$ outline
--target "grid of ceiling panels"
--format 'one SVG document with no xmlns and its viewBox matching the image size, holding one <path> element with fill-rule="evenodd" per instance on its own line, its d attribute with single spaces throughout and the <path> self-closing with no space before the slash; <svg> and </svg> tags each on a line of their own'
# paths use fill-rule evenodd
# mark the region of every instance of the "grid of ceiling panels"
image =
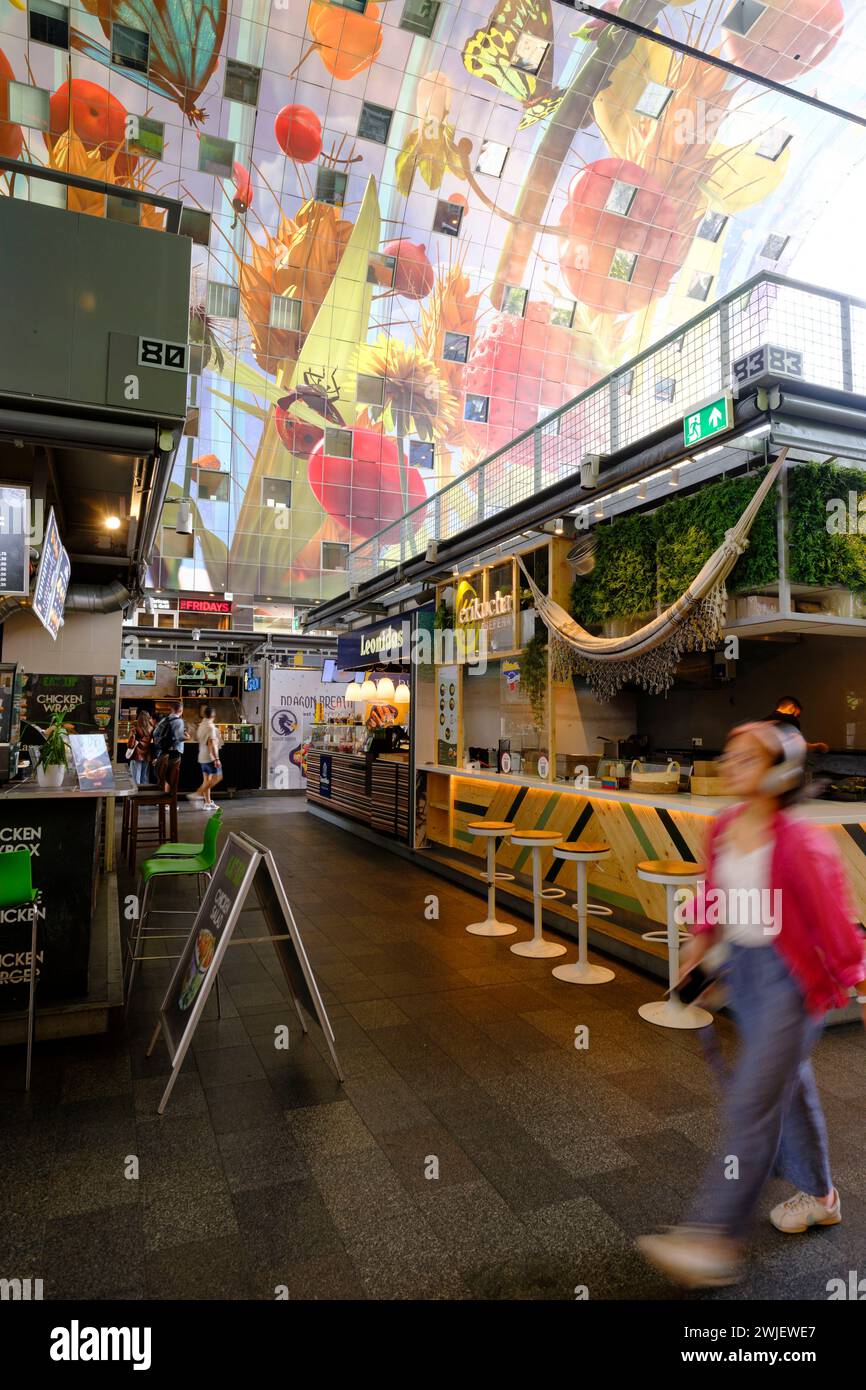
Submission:
<svg viewBox="0 0 866 1390">
<path fill-rule="evenodd" d="M 768 269 L 838 282 L 841 258 L 815 259 L 834 202 L 854 226 L 862 133 L 837 119 L 585 16 L 557 0 L 388 0 L 380 5 L 359 0 L 184 0 L 85 0 L 0 0 L 0 152 L 184 198 L 184 231 L 195 239 L 190 320 L 195 364 L 188 421 L 150 579 L 154 587 L 315 600 L 345 588 L 349 551 L 391 524 L 398 551 L 415 554 L 424 539 L 499 510 L 573 470 L 584 452 L 606 452 L 668 423 L 709 390 L 722 347 L 715 319 L 619 381 L 605 403 L 590 397 L 489 469 L 482 498 L 469 469 L 757 272 Z M 624 0 L 622 13 L 755 71 L 865 114 L 866 8 L 851 0 L 690 0 L 687 4 Z M 775 305 L 768 323 L 783 336 L 808 328 L 818 381 L 835 381 L 833 307 Z M 854 380 L 863 383 L 863 318 L 853 311 Z M 191 501 L 195 534 L 179 537 L 174 528 L 180 500 Z M 455 479 L 430 515 L 400 516 Z M 28 197 L 27 181 L 0 176 L 0 190 Z M 119 212 L 99 199 L 75 205 L 98 216 Z"/>
</svg>

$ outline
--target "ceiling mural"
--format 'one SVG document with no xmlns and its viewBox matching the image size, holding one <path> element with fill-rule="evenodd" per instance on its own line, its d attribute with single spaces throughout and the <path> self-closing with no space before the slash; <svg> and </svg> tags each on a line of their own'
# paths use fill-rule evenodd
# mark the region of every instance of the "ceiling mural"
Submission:
<svg viewBox="0 0 866 1390">
<path fill-rule="evenodd" d="M 757 270 L 771 269 L 856 292 L 837 248 L 862 211 L 862 131 L 857 125 L 660 43 L 665 35 L 861 115 L 866 14 L 856 0 L 609 0 L 600 8 L 657 33 L 648 38 L 554 0 L 380 0 L 74 0 L 0 0 L 0 154 L 184 199 L 184 232 L 194 238 L 189 332 L 194 351 L 188 418 L 151 574 L 153 586 L 313 601 L 342 589 L 346 552 Z M 68 206 L 95 215 L 114 215 L 99 194 L 72 192 Z M 195 534 L 180 537 L 173 526 L 181 499 L 191 502 Z M 0 191 L 30 197 L 28 180 L 16 172 L 0 175 Z M 140 221 L 158 231 L 164 213 L 145 204 Z"/>
</svg>

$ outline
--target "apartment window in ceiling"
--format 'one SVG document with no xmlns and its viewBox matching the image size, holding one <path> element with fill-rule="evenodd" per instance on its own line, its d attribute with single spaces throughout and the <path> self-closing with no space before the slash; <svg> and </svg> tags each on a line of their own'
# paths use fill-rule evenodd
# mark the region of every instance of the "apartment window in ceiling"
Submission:
<svg viewBox="0 0 866 1390">
<path fill-rule="evenodd" d="M 200 502 L 213 502 L 228 503 L 230 496 L 230 477 L 228 473 L 213 469 L 200 468 L 193 470 L 193 476 L 197 482 L 198 492 L 198 498 Z"/>
<path fill-rule="evenodd" d="M 8 120 L 12 123 L 43 131 L 48 130 L 50 121 L 50 94 L 47 90 L 10 80 L 8 84 Z"/>
<path fill-rule="evenodd" d="M 737 0 L 733 7 L 722 21 L 722 28 L 742 36 L 746 36 L 766 10 L 768 6 L 755 0 Z"/>
<path fill-rule="evenodd" d="M 326 456 L 348 459 L 352 457 L 352 431 L 347 429 L 333 428 L 325 428 L 324 451 Z"/>
<path fill-rule="evenodd" d="M 381 408 L 384 398 L 384 378 L 380 376 L 358 373 L 356 379 L 356 399 L 359 404 L 372 405 Z"/>
<path fill-rule="evenodd" d="M 406 0 L 399 23 L 399 28 L 426 38 L 431 37 L 440 8 L 440 0 Z"/>
<path fill-rule="evenodd" d="M 489 397 L 481 395 L 466 393 L 464 409 L 464 419 L 471 422 L 480 423 L 487 423 L 489 408 Z"/>
<path fill-rule="evenodd" d="M 631 282 L 637 262 L 637 254 L 618 249 L 613 254 L 609 271 L 609 278 Z"/>
<path fill-rule="evenodd" d="M 264 506 L 277 510 L 286 510 L 291 508 L 292 502 L 292 485 L 291 480 L 265 477 L 262 482 L 262 502 Z"/>
<path fill-rule="evenodd" d="M 577 302 L 562 298 L 554 298 L 551 309 L 550 320 L 553 325 L 569 328 L 573 327 Z"/>
<path fill-rule="evenodd" d="M 149 62 L 149 36 L 147 32 L 116 22 L 111 24 L 111 63 L 115 65 L 147 74 Z"/>
<path fill-rule="evenodd" d="M 393 112 L 389 109 L 364 100 L 362 104 L 357 133 L 359 138 L 367 139 L 383 145 L 387 144 Z"/>
<path fill-rule="evenodd" d="M 221 178 L 232 178 L 233 168 L 235 157 L 235 143 L 212 135 L 201 134 L 199 138 L 198 167 L 199 171 Z"/>
<path fill-rule="evenodd" d="M 195 244 L 208 247 L 210 239 L 211 219 L 210 214 L 199 209 L 184 206 L 181 211 L 180 234 L 189 237 Z"/>
<path fill-rule="evenodd" d="M 396 257 L 385 253 L 371 252 L 368 257 L 367 282 L 385 289 L 393 287 L 396 264 Z"/>
<path fill-rule="evenodd" d="M 550 45 L 547 41 L 524 30 L 520 35 L 512 54 L 510 65 L 520 71 L 529 74 L 537 74 L 548 53 Z"/>
<path fill-rule="evenodd" d="M 298 331 L 301 326 L 301 317 L 302 305 L 301 301 L 287 296 L 272 294 L 270 308 L 270 326 L 277 329 L 292 331 Z"/>
<path fill-rule="evenodd" d="M 250 106 L 256 106 L 258 102 L 261 68 L 228 58 L 226 65 L 223 94 L 226 99 Z"/>
<path fill-rule="evenodd" d="M 237 319 L 239 310 L 239 292 L 237 287 L 222 282 L 208 281 L 207 288 L 206 311 L 208 315 L 217 318 Z"/>
<path fill-rule="evenodd" d="M 700 273 L 693 276 L 688 289 L 688 297 L 702 301 L 702 302 L 707 300 L 713 281 L 713 275 L 709 273 Z"/>
<path fill-rule="evenodd" d="M 345 199 L 347 184 L 347 176 L 344 172 L 321 166 L 317 168 L 316 185 L 316 201 L 339 206 L 343 205 Z"/>
<path fill-rule="evenodd" d="M 453 362 L 466 363 L 468 355 L 470 342 L 469 336 L 453 332 L 444 333 L 442 356 L 444 360 Z"/>
<path fill-rule="evenodd" d="M 502 312 L 515 316 L 524 316 L 529 291 L 521 287 L 505 285 L 502 301 Z"/>
<path fill-rule="evenodd" d="M 434 444 L 430 442 L 413 439 L 409 443 L 409 457 L 410 465 L 417 468 L 432 469 L 434 465 Z"/>
<path fill-rule="evenodd" d="M 656 400 L 668 403 L 673 402 L 676 391 L 676 379 L 671 377 L 657 379 L 654 388 L 654 393 Z"/>
<path fill-rule="evenodd" d="M 64 50 L 69 49 L 69 10 L 67 5 L 57 3 L 53 0 L 31 0 L 28 6 L 29 32 L 30 39 Z"/>
<path fill-rule="evenodd" d="M 764 258 L 775 261 L 779 259 L 783 254 L 790 239 L 787 235 L 777 234 L 770 234 L 766 240 L 760 254 Z"/>
<path fill-rule="evenodd" d="M 509 150 L 509 146 L 491 141 L 483 141 L 475 167 L 476 172 L 497 178 L 501 176 Z"/>
<path fill-rule="evenodd" d="M 614 180 L 605 203 L 605 210 L 614 213 L 624 216 L 628 216 L 638 190 L 636 186 L 620 180 Z"/>
<path fill-rule="evenodd" d="M 126 118 L 126 148 L 128 152 L 150 159 L 159 160 L 163 158 L 164 142 L 164 123 L 147 117 L 130 114 Z"/>
<path fill-rule="evenodd" d="M 776 128 L 765 133 L 758 144 L 755 152 L 758 156 L 774 162 L 779 158 L 792 139 L 792 134 L 780 128 Z"/>
<path fill-rule="evenodd" d="M 451 203 L 445 200 L 438 199 L 433 224 L 433 230 L 442 233 L 455 237 L 459 235 L 464 209 L 462 205 Z"/>
<path fill-rule="evenodd" d="M 654 82 L 648 82 L 634 108 L 637 113 L 655 119 L 660 119 L 672 95 L 672 89 Z"/>
<path fill-rule="evenodd" d="M 341 571 L 346 571 L 347 567 L 349 550 L 348 544 L 322 541 L 321 546 L 321 566 L 322 570 Z"/>
<path fill-rule="evenodd" d="M 697 237 L 716 243 L 726 225 L 728 219 L 726 215 L 715 211 L 708 211 L 702 219 L 697 229 Z"/>
<path fill-rule="evenodd" d="M 345 9 L 362 14 L 366 11 L 368 0 L 331 0 L 331 3 Z"/>
</svg>

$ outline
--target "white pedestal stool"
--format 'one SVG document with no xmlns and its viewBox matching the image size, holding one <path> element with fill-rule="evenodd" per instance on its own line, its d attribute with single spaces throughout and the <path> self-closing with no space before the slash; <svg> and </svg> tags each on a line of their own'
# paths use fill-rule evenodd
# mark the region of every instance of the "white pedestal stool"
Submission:
<svg viewBox="0 0 866 1390">
<path fill-rule="evenodd" d="M 497 882 L 513 881 L 514 874 L 496 870 L 495 863 L 497 840 L 506 839 L 511 836 L 514 827 L 512 822 L 476 821 L 468 824 L 468 830 L 475 837 L 487 839 L 487 859 L 486 882 L 488 886 L 487 901 L 487 917 L 484 921 L 471 924 L 465 928 L 468 933 L 486 937 L 500 937 L 515 934 L 518 929 L 515 925 L 499 922 L 496 917 L 496 906 L 495 899 Z"/>
<path fill-rule="evenodd" d="M 544 901 L 565 897 L 565 890 L 554 886 L 544 887 L 541 870 L 541 852 L 562 842 L 560 832 L 540 830 L 520 830 L 512 833 L 512 844 L 532 849 L 533 864 L 533 895 L 534 921 L 533 938 L 513 944 L 509 949 L 515 954 L 532 958 L 550 958 L 566 953 L 566 947 L 544 939 L 542 933 L 542 914 Z"/>
<path fill-rule="evenodd" d="M 668 947 L 669 987 L 673 990 L 679 974 L 679 949 L 681 942 L 689 939 L 688 933 L 681 931 L 676 922 L 676 890 L 696 881 L 704 874 L 703 866 L 692 862 L 672 860 L 641 861 L 637 866 L 638 877 L 644 881 L 664 886 L 666 891 L 666 929 L 642 933 L 642 939 L 666 941 Z M 641 1005 L 638 1012 L 645 1020 L 660 1026 L 679 1029 L 698 1029 L 708 1025 L 713 1021 L 710 1013 L 696 1005 L 684 1005 L 674 992 L 665 999 Z"/>
<path fill-rule="evenodd" d="M 574 963 L 555 967 L 552 972 L 555 977 L 566 982 L 583 985 L 591 985 L 604 983 L 616 978 L 613 970 L 587 961 L 587 865 L 608 858 L 611 852 L 609 846 L 602 842 L 579 842 L 556 845 L 553 851 L 554 858 L 576 864 L 577 900 L 573 905 L 578 914 L 578 960 Z"/>
</svg>

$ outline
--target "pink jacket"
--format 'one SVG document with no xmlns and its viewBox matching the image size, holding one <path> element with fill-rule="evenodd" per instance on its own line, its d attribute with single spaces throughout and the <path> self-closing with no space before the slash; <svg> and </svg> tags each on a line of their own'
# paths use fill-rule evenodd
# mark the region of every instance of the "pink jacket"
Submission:
<svg viewBox="0 0 866 1390">
<path fill-rule="evenodd" d="M 807 1011 L 817 1015 L 846 1002 L 848 989 L 866 979 L 865 938 L 859 930 L 851 904 L 843 863 L 829 836 L 820 828 L 780 811 L 775 817 L 770 890 L 781 890 L 781 930 L 773 940 L 803 992 Z M 744 807 L 736 806 L 723 811 L 714 821 L 709 840 L 706 881 L 691 914 L 695 935 L 716 930 L 717 923 L 705 898 L 713 888 L 721 835 Z"/>
</svg>

